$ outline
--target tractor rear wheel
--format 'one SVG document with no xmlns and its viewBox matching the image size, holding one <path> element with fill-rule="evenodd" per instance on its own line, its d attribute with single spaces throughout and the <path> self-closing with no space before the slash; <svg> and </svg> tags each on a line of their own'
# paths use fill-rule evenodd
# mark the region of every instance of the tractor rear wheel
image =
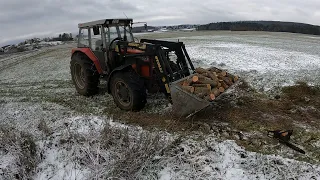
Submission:
<svg viewBox="0 0 320 180">
<path fill-rule="evenodd" d="M 70 68 L 71 70 L 72 80 L 75 85 L 77 92 L 82 95 L 87 96 L 91 96 L 97 94 L 99 90 L 98 86 L 99 84 L 99 80 L 100 76 L 96 69 L 96 68 L 93 62 L 88 58 L 84 55 L 80 54 L 76 54 L 72 56 L 70 64 L 71 64 Z"/>
<path fill-rule="evenodd" d="M 113 75 L 111 79 L 110 85 L 111 91 L 114 101 L 118 107 L 124 110 L 131 111 L 138 111 L 142 109 L 145 105 L 147 101 L 146 99 L 147 97 L 146 90 L 143 79 L 135 72 L 131 70 L 127 72 L 119 72 Z"/>
</svg>

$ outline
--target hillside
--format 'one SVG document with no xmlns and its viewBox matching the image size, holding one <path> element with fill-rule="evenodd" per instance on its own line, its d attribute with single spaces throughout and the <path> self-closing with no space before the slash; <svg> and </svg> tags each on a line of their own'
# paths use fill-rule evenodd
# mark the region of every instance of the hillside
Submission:
<svg viewBox="0 0 320 180">
<path fill-rule="evenodd" d="M 264 31 L 279 32 L 283 32 L 300 33 L 305 34 L 320 35 L 320 26 L 313 25 L 309 24 L 292 22 L 270 21 L 239 21 L 235 22 L 220 22 L 207 24 L 198 26 L 198 30 L 221 30 L 242 31 Z"/>
</svg>

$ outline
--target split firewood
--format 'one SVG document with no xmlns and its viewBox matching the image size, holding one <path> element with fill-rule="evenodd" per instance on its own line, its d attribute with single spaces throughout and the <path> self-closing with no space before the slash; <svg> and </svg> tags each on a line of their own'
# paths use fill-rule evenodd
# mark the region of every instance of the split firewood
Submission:
<svg viewBox="0 0 320 180">
<path fill-rule="evenodd" d="M 238 81 L 239 77 L 238 76 L 234 76 L 233 78 L 233 82 L 234 82 Z"/>
<path fill-rule="evenodd" d="M 216 97 L 215 96 L 213 93 L 210 94 L 205 97 L 205 100 L 210 101 L 210 102 L 214 100 L 215 100 Z"/>
<path fill-rule="evenodd" d="M 215 81 L 219 81 L 218 80 L 216 73 L 213 73 L 208 70 L 201 68 L 196 68 L 195 70 L 197 73 L 207 77 Z"/>
<path fill-rule="evenodd" d="M 184 91 L 191 93 L 200 98 L 211 102 L 212 101 L 216 99 L 220 94 L 224 92 L 239 79 L 238 76 L 235 76 L 231 74 L 229 74 L 225 71 L 214 67 L 209 69 L 197 68 L 195 70 L 196 74 L 195 74 L 188 79 L 185 80 L 179 83 Z"/>
<path fill-rule="evenodd" d="M 225 78 L 222 78 L 225 83 L 229 86 L 231 86 L 233 83 L 231 78 L 231 80 L 227 77 L 223 77 Z"/>
<path fill-rule="evenodd" d="M 220 95 L 220 92 L 218 88 L 214 88 L 213 87 L 212 92 L 216 97 Z"/>
<path fill-rule="evenodd" d="M 217 68 L 213 67 L 209 69 L 209 71 L 219 73 L 223 70 L 221 70 Z"/>
<path fill-rule="evenodd" d="M 225 77 L 226 75 L 227 77 L 227 72 L 225 71 L 221 71 L 220 74 Z"/>
<path fill-rule="evenodd" d="M 192 78 L 192 82 L 196 82 L 199 81 L 199 76 L 198 75 L 194 75 Z"/>
<path fill-rule="evenodd" d="M 193 93 L 195 92 L 195 87 L 191 86 L 181 86 L 182 89 L 188 92 Z"/>
<path fill-rule="evenodd" d="M 227 76 L 225 75 L 227 75 L 225 71 L 223 71 L 217 74 L 217 75 L 219 79 L 221 79 L 225 77 Z"/>
<path fill-rule="evenodd" d="M 192 80 L 194 84 L 209 84 L 213 87 L 217 87 L 218 83 L 218 82 L 206 77 L 201 75 L 196 75 L 198 76 L 193 76 L 193 80 Z"/>
<path fill-rule="evenodd" d="M 200 74 L 196 74 L 194 75 L 193 75 L 192 79 L 192 83 L 196 83 L 201 80 L 210 79 Z"/>
<path fill-rule="evenodd" d="M 225 89 L 229 88 L 229 87 L 223 80 L 221 83 L 221 87 L 223 87 Z"/>
<path fill-rule="evenodd" d="M 206 88 L 211 89 L 211 85 L 209 84 L 192 84 L 193 87 L 208 87 Z"/>
<path fill-rule="evenodd" d="M 195 71 L 196 72 L 199 74 L 202 74 L 208 72 L 208 70 L 201 68 L 196 68 Z"/>
<path fill-rule="evenodd" d="M 231 79 L 231 80 L 234 84 L 237 80 L 238 82 L 239 77 L 237 76 L 232 75 L 228 74 L 228 75 Z"/>
<path fill-rule="evenodd" d="M 218 86 L 218 82 L 214 81 L 210 79 L 203 79 L 205 80 L 200 80 L 197 82 L 195 83 L 204 84 L 210 84 L 212 88 L 213 87 L 217 87 Z"/>
<path fill-rule="evenodd" d="M 182 86 L 190 86 L 192 83 L 192 79 L 188 79 L 184 81 L 183 82 Z"/>
<path fill-rule="evenodd" d="M 219 92 L 222 93 L 226 90 L 222 87 L 219 87 Z"/>
<path fill-rule="evenodd" d="M 211 87 L 207 88 L 209 87 L 194 87 L 194 94 L 198 95 L 197 94 L 205 93 L 206 95 L 210 94 L 211 90 Z"/>
<path fill-rule="evenodd" d="M 205 93 L 198 93 L 200 94 L 196 94 L 196 96 L 203 99 L 207 94 Z"/>
</svg>

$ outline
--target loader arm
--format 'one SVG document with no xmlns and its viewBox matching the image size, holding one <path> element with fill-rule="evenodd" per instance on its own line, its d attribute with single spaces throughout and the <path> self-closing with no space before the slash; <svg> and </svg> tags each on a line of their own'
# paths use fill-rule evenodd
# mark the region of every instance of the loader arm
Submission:
<svg viewBox="0 0 320 180">
<path fill-rule="evenodd" d="M 194 71 L 194 67 L 192 62 L 185 48 L 185 45 L 181 42 L 174 42 L 158 40 L 145 39 L 141 39 L 140 43 L 149 43 L 157 45 L 161 47 L 160 49 L 156 51 L 160 61 L 163 67 L 167 67 L 164 70 L 167 75 L 169 78 L 169 82 L 172 82 L 188 76 L 192 74 Z M 169 53 L 173 54 L 177 57 L 176 62 L 172 62 L 169 57 Z"/>
</svg>

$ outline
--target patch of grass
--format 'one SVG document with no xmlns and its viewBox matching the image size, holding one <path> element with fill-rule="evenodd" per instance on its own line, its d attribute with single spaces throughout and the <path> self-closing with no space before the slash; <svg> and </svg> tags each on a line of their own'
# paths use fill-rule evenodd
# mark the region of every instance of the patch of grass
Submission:
<svg viewBox="0 0 320 180">
<path fill-rule="evenodd" d="M 0 126 L 0 147 L 1 151 L 5 154 L 9 153 L 14 156 L 16 160 L 15 164 L 11 164 L 8 168 L 4 168 L 2 172 L 5 172 L 5 178 L 12 179 L 30 179 L 35 172 L 35 170 L 39 162 L 39 156 L 37 153 L 37 147 L 33 138 L 31 134 L 25 132 L 21 132 L 13 127 L 7 126 L 6 127 Z"/>
<path fill-rule="evenodd" d="M 297 81 L 296 85 L 292 86 L 290 86 L 282 88 L 282 91 L 285 96 L 289 99 L 293 100 L 296 102 L 300 101 L 304 101 L 306 96 L 308 97 L 319 96 L 320 94 L 320 88 L 318 87 L 310 86 L 305 82 L 300 82 L 302 81 L 298 82 Z"/>
</svg>

